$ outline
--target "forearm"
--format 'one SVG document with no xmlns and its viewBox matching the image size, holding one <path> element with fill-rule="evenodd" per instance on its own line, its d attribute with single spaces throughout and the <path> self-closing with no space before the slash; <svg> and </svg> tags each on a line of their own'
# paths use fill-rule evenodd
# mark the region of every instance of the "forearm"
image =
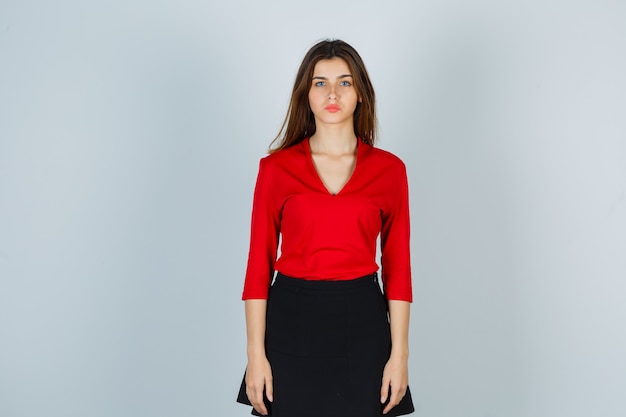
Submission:
<svg viewBox="0 0 626 417">
<path fill-rule="evenodd" d="M 410 309 L 410 303 L 406 301 L 394 300 L 389 300 L 388 304 L 389 308 L 389 312 L 392 344 L 391 357 L 398 359 L 407 359 L 409 354 L 409 345 L 408 341 Z"/>
<path fill-rule="evenodd" d="M 265 332 L 266 320 L 267 300 L 263 299 L 247 299 L 245 303 L 246 327 L 247 331 L 247 353 L 249 358 L 260 356 L 260 355 L 265 356 Z"/>
</svg>

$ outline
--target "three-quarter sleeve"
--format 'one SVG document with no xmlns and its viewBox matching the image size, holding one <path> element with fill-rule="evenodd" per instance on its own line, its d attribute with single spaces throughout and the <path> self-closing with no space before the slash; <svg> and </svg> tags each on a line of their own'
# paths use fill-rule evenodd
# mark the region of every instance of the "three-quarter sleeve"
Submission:
<svg viewBox="0 0 626 417">
<path fill-rule="evenodd" d="M 281 208 L 272 192 L 272 173 L 266 158 L 260 160 L 253 200 L 249 253 L 242 299 L 267 299 L 276 260 L 280 230 Z"/>
<path fill-rule="evenodd" d="M 404 163 L 400 161 L 390 178 L 390 185 L 391 192 L 387 209 L 382 212 L 381 247 L 382 257 L 381 261 L 383 286 L 386 298 L 390 300 L 399 300 L 412 302 L 411 267 L 410 256 L 410 222 L 408 184 Z"/>
</svg>

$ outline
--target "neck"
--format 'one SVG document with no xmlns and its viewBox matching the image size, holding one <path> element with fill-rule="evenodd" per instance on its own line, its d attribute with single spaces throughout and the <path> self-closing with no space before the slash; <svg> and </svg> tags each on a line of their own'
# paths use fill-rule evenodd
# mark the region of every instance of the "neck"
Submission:
<svg viewBox="0 0 626 417">
<path fill-rule="evenodd" d="M 354 132 L 352 125 L 348 126 L 329 126 L 323 125 L 316 127 L 316 133 L 310 137 L 309 142 L 312 150 L 315 153 L 344 154 L 354 152 L 357 144 L 357 138 Z"/>
</svg>

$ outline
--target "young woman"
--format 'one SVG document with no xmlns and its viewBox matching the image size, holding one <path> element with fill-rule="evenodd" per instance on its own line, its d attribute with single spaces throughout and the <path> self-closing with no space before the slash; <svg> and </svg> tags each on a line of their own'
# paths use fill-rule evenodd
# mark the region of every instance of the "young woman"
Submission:
<svg viewBox="0 0 626 417">
<path fill-rule="evenodd" d="M 308 51 L 298 71 L 285 121 L 269 155 L 261 160 L 254 196 L 250 249 L 243 293 L 246 311 L 248 364 L 237 401 L 253 406 L 252 414 L 279 417 L 353 417 L 395 416 L 414 412 L 408 385 L 408 340 L 409 308 L 412 298 L 409 244 L 409 217 L 408 190 L 405 166 L 397 156 L 374 147 L 376 124 L 374 91 L 361 57 L 351 46 L 341 40 L 327 40 L 318 43 Z M 383 293 L 378 283 L 375 243 L 380 236 Z M 281 253 L 277 260 L 279 236 L 281 240 Z"/>
</svg>

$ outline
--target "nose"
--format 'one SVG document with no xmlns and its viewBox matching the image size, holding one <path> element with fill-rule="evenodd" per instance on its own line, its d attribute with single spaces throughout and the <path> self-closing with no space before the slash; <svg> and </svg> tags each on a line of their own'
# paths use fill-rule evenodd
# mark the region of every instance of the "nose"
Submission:
<svg viewBox="0 0 626 417">
<path fill-rule="evenodd" d="M 337 97 L 336 88 L 333 83 L 332 85 L 331 83 L 328 95 L 329 100 L 335 100 L 339 97 Z"/>
</svg>

